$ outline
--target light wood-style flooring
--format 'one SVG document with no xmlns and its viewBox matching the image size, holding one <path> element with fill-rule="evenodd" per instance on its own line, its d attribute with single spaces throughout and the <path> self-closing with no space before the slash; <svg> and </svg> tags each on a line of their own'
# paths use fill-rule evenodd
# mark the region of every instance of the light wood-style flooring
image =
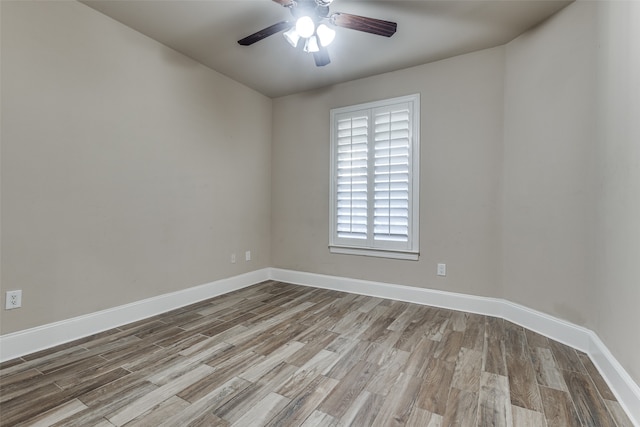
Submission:
<svg viewBox="0 0 640 427">
<path fill-rule="evenodd" d="M 267 282 L 1 364 L 0 368 L 0 426 L 30 425 L 85 426 L 435 426 L 632 426 L 618 402 L 586 354 L 501 319 L 402 302 L 275 282 Z"/>
</svg>

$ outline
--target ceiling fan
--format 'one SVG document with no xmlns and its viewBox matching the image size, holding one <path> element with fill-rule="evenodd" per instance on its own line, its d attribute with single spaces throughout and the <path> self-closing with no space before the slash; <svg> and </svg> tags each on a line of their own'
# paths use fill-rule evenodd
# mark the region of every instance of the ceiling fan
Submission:
<svg viewBox="0 0 640 427">
<path fill-rule="evenodd" d="M 304 51 L 312 53 L 317 66 L 325 66 L 331 62 L 326 47 L 334 40 L 335 32 L 330 26 L 337 26 L 387 37 L 391 37 L 396 31 L 397 23 L 345 13 L 337 12 L 331 13 L 329 7 L 333 0 L 272 0 L 289 9 L 295 20 L 289 21 L 281 21 L 263 29 L 238 41 L 240 45 L 249 46 L 267 37 L 282 31 L 285 38 L 293 47 L 297 46 L 300 39 L 304 39 Z"/>
</svg>

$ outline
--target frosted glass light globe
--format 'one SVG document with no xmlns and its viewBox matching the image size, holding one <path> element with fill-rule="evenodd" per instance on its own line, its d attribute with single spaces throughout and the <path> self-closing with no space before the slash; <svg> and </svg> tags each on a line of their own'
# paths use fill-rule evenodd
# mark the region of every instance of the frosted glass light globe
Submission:
<svg viewBox="0 0 640 427">
<path fill-rule="evenodd" d="M 319 52 L 319 48 L 317 38 L 313 36 L 307 39 L 304 47 L 304 51 L 310 53 L 312 53 Z"/>
<path fill-rule="evenodd" d="M 292 27 L 292 28 L 284 33 L 283 34 L 284 37 L 287 41 L 290 44 L 294 47 L 296 47 L 300 38 L 300 36 L 297 32 L 295 27 Z"/>
<path fill-rule="evenodd" d="M 317 29 L 317 34 L 320 41 L 321 45 L 325 47 L 329 45 L 334 40 L 335 36 L 335 31 L 324 24 L 320 24 Z"/>
<path fill-rule="evenodd" d="M 304 38 L 307 38 L 314 34 L 315 29 L 315 25 L 311 17 L 307 16 L 303 16 L 297 20 L 296 25 L 296 30 L 299 35 Z"/>
</svg>

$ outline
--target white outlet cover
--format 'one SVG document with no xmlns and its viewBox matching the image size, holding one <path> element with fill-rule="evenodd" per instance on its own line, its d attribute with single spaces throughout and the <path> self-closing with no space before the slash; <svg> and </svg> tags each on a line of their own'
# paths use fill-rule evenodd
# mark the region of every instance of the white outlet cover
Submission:
<svg viewBox="0 0 640 427">
<path fill-rule="evenodd" d="M 251 259 L 251 251 L 246 251 L 245 254 L 245 259 L 246 261 L 250 261 Z"/>
<path fill-rule="evenodd" d="M 440 276 L 446 276 L 446 264 L 443 264 L 441 263 L 437 265 L 437 275 Z"/>
<path fill-rule="evenodd" d="M 21 306 L 22 294 L 22 290 L 15 290 L 13 291 L 7 291 L 6 294 L 5 309 L 8 310 L 22 307 Z"/>
</svg>

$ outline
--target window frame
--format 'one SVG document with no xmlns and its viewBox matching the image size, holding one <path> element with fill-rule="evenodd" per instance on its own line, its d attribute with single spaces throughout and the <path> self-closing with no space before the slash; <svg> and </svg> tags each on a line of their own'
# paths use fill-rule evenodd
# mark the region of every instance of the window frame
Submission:
<svg viewBox="0 0 640 427">
<path fill-rule="evenodd" d="M 409 260 L 419 260 L 419 204 L 420 164 L 420 93 L 398 97 L 331 109 L 330 114 L 330 224 L 329 248 L 330 253 L 368 256 Z M 371 119 L 374 110 L 392 107 L 399 104 L 410 104 L 409 143 L 409 181 L 408 209 L 409 213 L 408 224 L 408 241 L 406 245 L 400 245 L 384 241 L 373 240 L 372 223 L 367 224 L 367 239 L 351 239 L 338 237 L 337 228 L 338 217 L 337 213 L 338 185 L 337 167 L 338 155 L 337 121 L 340 116 L 350 115 L 354 116 L 359 113 L 366 113 L 369 118 L 367 137 L 367 152 L 373 152 L 375 141 Z M 367 173 L 368 188 L 370 188 L 375 171 L 373 168 L 368 167 Z"/>
</svg>

